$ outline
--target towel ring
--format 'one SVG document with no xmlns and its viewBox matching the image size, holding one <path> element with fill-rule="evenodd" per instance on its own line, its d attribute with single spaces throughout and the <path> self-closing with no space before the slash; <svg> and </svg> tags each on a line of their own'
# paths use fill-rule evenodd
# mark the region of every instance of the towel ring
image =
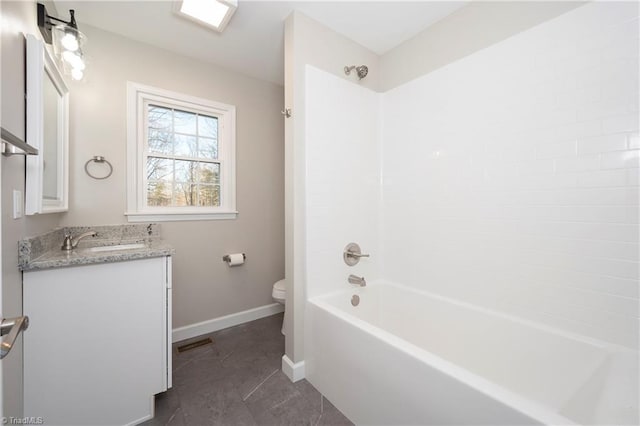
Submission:
<svg viewBox="0 0 640 426">
<path fill-rule="evenodd" d="M 86 162 L 84 168 L 87 175 L 94 179 L 99 180 L 106 179 L 112 175 L 113 171 L 113 167 L 109 161 L 104 158 L 106 157 L 100 156 L 95 156 Z M 106 163 L 109 168 L 109 173 L 104 176 L 100 177 L 96 176 L 89 172 L 88 165 L 93 162 L 100 164 Z"/>
</svg>

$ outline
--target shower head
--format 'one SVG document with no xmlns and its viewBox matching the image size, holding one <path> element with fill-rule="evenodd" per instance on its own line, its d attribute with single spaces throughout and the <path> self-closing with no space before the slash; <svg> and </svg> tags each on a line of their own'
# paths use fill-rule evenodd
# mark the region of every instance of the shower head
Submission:
<svg viewBox="0 0 640 426">
<path fill-rule="evenodd" d="M 353 65 L 355 66 L 346 66 L 344 67 L 344 71 L 346 75 L 350 75 L 351 71 L 355 69 L 358 76 L 360 80 L 367 76 L 368 72 L 368 67 L 365 65 L 357 66 Z"/>
<path fill-rule="evenodd" d="M 357 74 L 360 80 L 367 76 L 368 72 L 368 68 L 366 65 L 362 65 L 358 67 L 356 67 Z"/>
</svg>

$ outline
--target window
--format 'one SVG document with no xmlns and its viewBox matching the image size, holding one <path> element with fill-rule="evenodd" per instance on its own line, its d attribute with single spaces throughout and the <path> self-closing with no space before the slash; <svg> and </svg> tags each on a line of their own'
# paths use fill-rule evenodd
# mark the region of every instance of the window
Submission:
<svg viewBox="0 0 640 426">
<path fill-rule="evenodd" d="M 128 175 L 127 214 L 129 222 L 219 219 L 231 219 L 237 216 L 235 208 L 235 106 L 228 105 L 128 82 Z"/>
</svg>

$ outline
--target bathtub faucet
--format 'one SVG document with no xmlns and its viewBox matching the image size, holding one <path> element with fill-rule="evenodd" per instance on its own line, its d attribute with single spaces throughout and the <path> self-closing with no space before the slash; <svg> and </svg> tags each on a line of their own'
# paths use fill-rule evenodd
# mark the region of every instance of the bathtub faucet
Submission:
<svg viewBox="0 0 640 426">
<path fill-rule="evenodd" d="M 351 274 L 348 278 L 348 282 L 352 284 L 358 285 L 362 287 L 366 286 L 366 282 L 364 277 L 359 277 L 355 275 Z"/>
</svg>

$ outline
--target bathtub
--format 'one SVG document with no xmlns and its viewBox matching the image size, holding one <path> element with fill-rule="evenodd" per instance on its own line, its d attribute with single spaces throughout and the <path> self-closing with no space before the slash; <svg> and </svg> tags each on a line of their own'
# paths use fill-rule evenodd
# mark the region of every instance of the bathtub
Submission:
<svg viewBox="0 0 640 426">
<path fill-rule="evenodd" d="M 638 424 L 638 352 L 584 338 L 454 300 L 389 283 L 377 283 L 360 289 L 353 289 L 308 300 L 305 313 L 305 365 L 307 379 L 355 424 L 422 425 Z M 351 306 L 352 294 L 359 294 L 359 306 Z"/>
</svg>

